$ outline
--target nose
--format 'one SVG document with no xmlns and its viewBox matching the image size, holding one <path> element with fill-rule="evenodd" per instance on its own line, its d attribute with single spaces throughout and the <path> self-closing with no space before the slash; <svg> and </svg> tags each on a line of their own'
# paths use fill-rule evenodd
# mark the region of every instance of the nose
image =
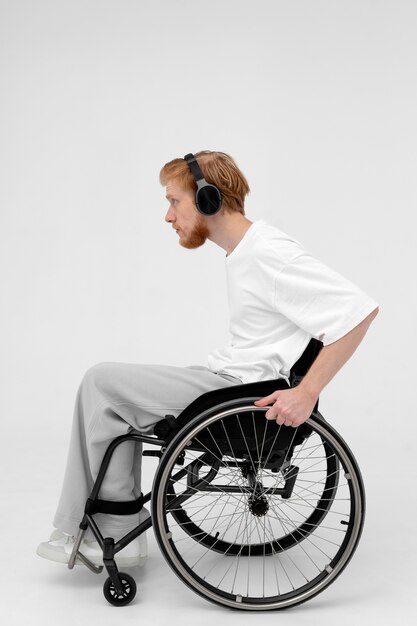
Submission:
<svg viewBox="0 0 417 626">
<path fill-rule="evenodd" d="M 173 221 L 174 221 L 174 216 L 170 206 L 165 216 L 165 220 L 168 224 L 169 223 Z"/>
</svg>

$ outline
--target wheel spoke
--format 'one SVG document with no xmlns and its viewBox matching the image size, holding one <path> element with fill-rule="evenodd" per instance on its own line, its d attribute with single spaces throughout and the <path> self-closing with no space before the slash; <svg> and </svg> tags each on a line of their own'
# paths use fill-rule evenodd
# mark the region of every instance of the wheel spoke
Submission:
<svg viewBox="0 0 417 626">
<path fill-rule="evenodd" d="M 155 533 L 166 557 L 190 587 L 221 604 L 243 608 L 278 608 L 291 605 L 313 596 L 331 581 L 347 563 L 349 554 L 355 550 L 363 524 L 363 494 L 360 475 L 356 462 L 340 437 L 327 423 L 310 418 L 306 430 L 279 427 L 273 430 L 264 415 L 266 408 L 243 406 L 218 410 L 190 423 L 182 438 L 178 436 L 161 460 L 158 472 L 160 483 L 156 505 Z M 174 464 L 181 454 L 183 469 L 178 471 Z M 263 416 L 265 424 L 259 423 Z"/>
</svg>

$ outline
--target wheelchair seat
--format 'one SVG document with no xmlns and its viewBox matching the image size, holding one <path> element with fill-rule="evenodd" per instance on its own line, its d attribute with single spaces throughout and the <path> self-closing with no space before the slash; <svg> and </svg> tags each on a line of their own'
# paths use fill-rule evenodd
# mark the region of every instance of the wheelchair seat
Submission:
<svg viewBox="0 0 417 626">
<path fill-rule="evenodd" d="M 291 368 L 289 380 L 289 384 L 282 378 L 239 384 L 206 392 L 195 399 L 180 413 L 178 417 L 168 416 L 156 424 L 154 430 L 155 435 L 168 440 L 186 424 L 197 415 L 213 407 L 235 399 L 248 398 L 252 397 L 256 399 L 269 395 L 280 389 L 287 389 L 297 384 L 307 372 L 322 348 L 322 342 L 312 338 L 301 356 Z M 318 401 L 313 410 L 318 410 Z"/>
<path fill-rule="evenodd" d="M 289 386 L 284 379 L 274 379 L 276 380 L 263 381 L 252 383 L 239 384 L 228 387 L 212 390 L 201 395 L 193 401 L 175 418 L 172 416 L 167 416 L 156 424 L 154 428 L 155 435 L 168 441 L 172 438 L 174 434 L 180 430 L 197 415 L 213 407 L 221 405 L 226 402 L 239 399 L 252 397 L 255 399 L 268 395 L 279 389 L 287 389 Z"/>
</svg>

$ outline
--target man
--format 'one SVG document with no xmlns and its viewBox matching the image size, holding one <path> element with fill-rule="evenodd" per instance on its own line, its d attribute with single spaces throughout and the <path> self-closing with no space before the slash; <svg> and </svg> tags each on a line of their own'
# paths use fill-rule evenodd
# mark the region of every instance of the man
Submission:
<svg viewBox="0 0 417 626">
<path fill-rule="evenodd" d="M 188 249 L 199 248 L 208 239 L 225 250 L 229 297 L 231 339 L 223 349 L 211 351 L 207 366 L 180 367 L 115 363 L 101 363 L 89 369 L 82 380 L 75 404 L 73 428 L 64 483 L 54 522 L 56 528 L 49 541 L 40 544 L 37 551 L 40 556 L 67 564 L 84 508 L 106 448 L 113 439 L 132 430 L 152 435 L 155 424 L 167 414 L 177 415 L 199 395 L 211 390 L 236 384 L 288 377 L 291 367 L 301 355 L 312 337 L 322 340 L 324 347 L 298 387 L 278 391 L 255 402 L 259 406 L 271 405 L 265 418 L 295 428 L 309 418 L 321 391 L 354 352 L 378 311 L 376 303 L 357 287 L 310 255 L 297 241 L 261 220 L 253 222 L 245 216 L 244 201 L 250 185 L 231 156 L 221 152 L 204 151 L 168 162 L 160 171 L 160 182 L 165 188 L 169 205 L 165 219 L 177 233 L 180 245 Z M 102 500 L 127 501 L 138 499 L 140 492 L 142 443 L 128 442 L 116 448 L 100 492 Z M 98 514 L 95 518 L 104 536 L 121 537 L 138 525 L 138 515 L 119 516 Z M 141 564 L 146 556 L 145 533 L 116 555 L 117 565 L 125 567 Z M 81 544 L 81 551 L 95 564 L 102 564 L 102 552 L 91 536 Z M 145 520 L 149 513 L 144 507 L 139 514 L 139 521 Z"/>
</svg>

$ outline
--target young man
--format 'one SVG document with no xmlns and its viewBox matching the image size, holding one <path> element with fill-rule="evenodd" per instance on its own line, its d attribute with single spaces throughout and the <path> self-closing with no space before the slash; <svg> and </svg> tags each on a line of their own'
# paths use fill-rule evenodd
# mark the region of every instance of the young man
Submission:
<svg viewBox="0 0 417 626">
<path fill-rule="evenodd" d="M 224 249 L 229 295 L 230 323 L 230 341 L 223 349 L 210 352 L 206 366 L 181 367 L 115 363 L 101 363 L 89 369 L 82 380 L 76 399 L 73 428 L 63 488 L 54 521 L 55 530 L 49 541 L 40 544 L 37 551 L 40 556 L 64 563 L 68 562 L 85 505 L 108 444 L 118 436 L 134 430 L 151 435 L 156 423 L 167 414 L 177 415 L 199 395 L 211 390 L 236 384 L 288 377 L 292 366 L 301 355 L 312 337 L 322 340 L 323 348 L 298 387 L 277 391 L 255 403 L 259 406 L 271 405 L 265 418 L 296 428 L 309 418 L 322 390 L 354 352 L 378 311 L 377 304 L 360 289 L 313 257 L 294 239 L 262 220 L 253 222 L 245 216 L 244 201 L 250 185 L 230 155 L 220 152 L 205 151 L 168 162 L 160 171 L 160 182 L 165 188 L 169 204 L 165 220 L 176 231 L 180 245 L 188 249 L 200 247 L 208 239 Z M 136 500 L 140 495 L 142 443 L 128 442 L 116 448 L 100 493 L 102 500 L 123 501 Z M 100 514 L 95 517 L 104 536 L 120 538 L 150 515 L 144 507 L 138 515 L 121 516 Z M 121 568 L 141 564 L 146 556 L 145 533 L 116 555 L 116 562 Z M 81 543 L 81 552 L 96 564 L 102 564 L 102 551 L 90 537 Z"/>
</svg>

